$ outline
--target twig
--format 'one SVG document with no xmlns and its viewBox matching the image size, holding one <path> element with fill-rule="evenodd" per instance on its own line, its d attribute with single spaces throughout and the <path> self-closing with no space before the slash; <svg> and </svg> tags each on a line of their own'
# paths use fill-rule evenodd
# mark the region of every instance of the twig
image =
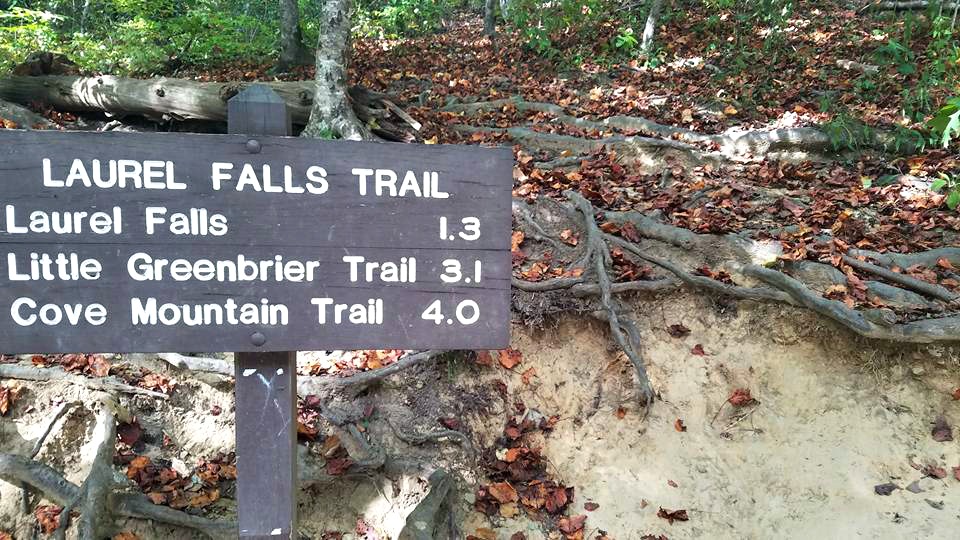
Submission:
<svg viewBox="0 0 960 540">
<path fill-rule="evenodd" d="M 131 394 L 144 395 L 162 399 L 170 399 L 166 394 L 145 389 L 126 384 L 113 377 L 89 378 L 68 373 L 58 368 L 41 368 L 12 364 L 0 364 L 0 378 L 6 378 L 36 381 L 62 381 L 72 384 L 100 391 Z"/>
<path fill-rule="evenodd" d="M 843 254 L 841 258 L 845 263 L 859 270 L 871 273 L 892 282 L 896 283 L 914 291 L 948 302 L 956 301 L 960 296 L 955 294 L 941 286 L 922 281 L 904 274 L 898 273 L 876 265 Z"/>
<path fill-rule="evenodd" d="M 349 388 L 356 393 L 374 383 L 400 372 L 431 360 L 445 353 L 443 350 L 430 350 L 407 355 L 382 368 L 363 372 L 347 377 L 298 377 L 297 391 L 301 395 L 319 394 L 324 391 L 333 388 Z"/>
<path fill-rule="evenodd" d="M 186 356 L 178 353 L 161 353 L 156 356 L 168 363 L 178 368 L 187 370 L 222 374 L 228 376 L 234 376 L 235 372 L 234 366 L 232 363 L 222 359 L 203 357 Z"/>
</svg>

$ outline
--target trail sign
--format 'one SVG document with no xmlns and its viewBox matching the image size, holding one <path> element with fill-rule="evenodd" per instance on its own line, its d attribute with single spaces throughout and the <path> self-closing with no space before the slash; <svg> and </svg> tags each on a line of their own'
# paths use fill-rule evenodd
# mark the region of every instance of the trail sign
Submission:
<svg viewBox="0 0 960 540">
<path fill-rule="evenodd" d="M 507 149 L 347 142 L 225 135 L 83 133 L 0 131 L 0 340 L 5 352 L 158 351 L 277 351 L 324 348 L 501 348 L 508 342 L 511 153 Z"/>
<path fill-rule="evenodd" d="M 5 352 L 84 352 L 235 351 L 239 537 L 245 540 L 297 538 L 296 350 L 383 348 L 505 348 L 509 341 L 509 312 L 512 155 L 509 150 L 306 140 L 275 136 L 290 134 L 290 119 L 283 101 L 267 87 L 254 85 L 229 100 L 229 131 L 248 135 L 118 134 L 0 131 L 0 343 Z"/>
</svg>

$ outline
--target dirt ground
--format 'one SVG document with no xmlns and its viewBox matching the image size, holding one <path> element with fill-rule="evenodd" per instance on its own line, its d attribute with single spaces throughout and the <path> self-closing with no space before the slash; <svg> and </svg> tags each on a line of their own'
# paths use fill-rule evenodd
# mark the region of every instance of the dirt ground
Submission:
<svg viewBox="0 0 960 540">
<path fill-rule="evenodd" d="M 513 345 L 524 357 L 512 371 L 450 359 L 391 379 L 375 392 L 379 411 L 367 427 L 371 440 L 381 440 L 389 454 L 440 464 L 453 472 L 459 487 L 457 514 L 465 536 L 491 529 L 503 540 L 520 531 L 531 539 L 552 537 L 540 521 L 524 515 L 490 518 L 472 509 L 476 488 L 487 481 L 468 450 L 448 442 L 411 446 L 397 439 L 388 424 L 406 421 L 429 430 L 437 418 L 457 417 L 478 451 L 495 447 L 511 411 L 505 404 L 521 401 L 530 409 L 560 417 L 552 432 L 542 436 L 543 453 L 555 478 L 576 489 L 568 514 L 588 514 L 584 538 L 605 534 L 619 540 L 662 534 L 669 538 L 953 538 L 960 518 L 960 485 L 952 468 L 960 466 L 960 442 L 936 442 L 931 435 L 934 420 L 942 414 L 952 426 L 960 417 L 960 404 L 951 395 L 960 382 L 960 349 L 940 346 L 902 347 L 862 340 L 799 309 L 744 303 L 726 306 L 688 292 L 637 299 L 632 304 L 643 335 L 650 376 L 661 396 L 645 419 L 635 405 L 629 363 L 612 347 L 605 324 L 570 317 L 543 331 L 513 326 Z M 147 397 L 123 398 L 144 425 L 148 454 L 171 460 L 173 467 L 187 472 L 195 459 L 233 450 L 232 385 L 214 376 L 193 377 L 146 356 L 127 359 L 176 375 L 182 384 L 166 404 Z M 333 530 L 355 539 L 358 517 L 384 537 L 394 539 L 427 487 L 422 478 L 369 476 L 304 490 L 301 499 L 301 532 L 311 539 Z M 82 399 L 88 391 L 67 384 L 8 381 L 24 388 L 12 412 L 0 419 L 0 451 L 26 454 L 45 423 L 53 399 Z M 89 465 L 80 456 L 92 429 L 92 416 L 76 409 L 48 441 L 38 457 L 80 483 Z M 18 489 L 0 481 L 0 529 L 30 539 L 34 520 L 20 515 Z M 123 525 L 143 538 L 191 538 L 185 531 L 131 521 Z M 738 388 L 747 388 L 758 403 L 738 408 L 724 402 Z M 659 508 L 688 511 L 689 521 L 669 523 L 657 515 Z M 209 512 L 228 517 L 236 507 L 228 491 Z M 691 333 L 677 339 L 666 331 L 671 324 L 685 325 Z M 921 470 L 928 465 L 944 468 L 946 478 L 927 477 Z M 875 486 L 891 482 L 902 488 L 885 496 L 875 493 Z M 491 388 L 498 379 L 506 383 L 508 398 L 502 401 Z M 161 449 L 163 433 L 176 444 Z M 583 508 L 587 500 L 598 506 L 590 512 Z M 532 367 L 536 376 L 521 377 Z M 224 413 L 210 414 L 216 404 Z M 126 481 L 118 467 L 117 481 Z"/>
</svg>

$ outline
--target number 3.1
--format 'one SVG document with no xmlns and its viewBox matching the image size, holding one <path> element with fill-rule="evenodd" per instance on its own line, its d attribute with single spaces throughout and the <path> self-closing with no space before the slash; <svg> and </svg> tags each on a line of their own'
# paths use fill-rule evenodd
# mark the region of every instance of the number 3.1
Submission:
<svg viewBox="0 0 960 540">
<path fill-rule="evenodd" d="M 462 240 L 470 241 L 477 240 L 480 236 L 480 220 L 476 217 L 465 217 L 460 220 L 464 230 L 457 233 Z M 443 240 L 455 240 L 456 236 L 448 233 L 447 217 L 440 217 L 440 238 Z"/>
</svg>

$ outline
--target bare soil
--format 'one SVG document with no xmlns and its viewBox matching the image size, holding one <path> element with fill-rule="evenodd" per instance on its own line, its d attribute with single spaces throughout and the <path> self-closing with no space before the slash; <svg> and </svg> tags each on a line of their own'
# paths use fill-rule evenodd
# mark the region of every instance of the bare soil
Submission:
<svg viewBox="0 0 960 540">
<path fill-rule="evenodd" d="M 637 408 L 630 364 L 613 346 L 604 323 L 569 317 L 544 330 L 513 326 L 513 346 L 524 354 L 521 364 L 512 369 L 479 366 L 462 359 L 449 359 L 400 375 L 369 392 L 377 411 L 366 426 L 370 439 L 383 445 L 389 455 L 444 466 L 455 475 L 459 487 L 457 513 L 464 535 L 491 528 L 501 540 L 521 531 L 529 538 L 561 538 L 533 516 L 489 518 L 473 509 L 474 491 L 486 480 L 474 454 L 454 442 L 411 445 L 399 439 L 390 424 L 426 432 L 439 428 L 438 418 L 458 418 L 478 453 L 495 446 L 515 402 L 561 420 L 540 441 L 554 477 L 576 490 L 569 514 L 588 514 L 585 538 L 594 538 L 602 531 L 619 540 L 662 534 L 670 538 L 953 538 L 960 518 L 960 484 L 951 468 L 960 466 L 960 442 L 936 442 L 931 435 L 934 420 L 942 414 L 951 425 L 960 419 L 960 403 L 950 395 L 960 383 L 960 349 L 941 346 L 897 346 L 860 339 L 800 309 L 747 303 L 727 304 L 686 292 L 632 301 L 631 306 L 644 338 L 643 355 L 660 398 L 646 416 Z M 168 403 L 144 397 L 122 399 L 144 425 L 146 453 L 186 473 L 197 459 L 233 450 L 232 385 L 213 376 L 195 377 L 144 355 L 125 358 L 177 376 L 181 383 Z M 338 531 L 353 539 L 359 518 L 385 538 L 395 538 L 428 487 L 423 477 L 370 475 L 303 490 L 300 511 L 302 534 L 319 539 L 324 532 Z M 84 398 L 86 390 L 68 384 L 3 381 L 23 388 L 13 410 L 0 420 L 0 451 L 27 454 L 43 428 L 55 400 Z M 67 473 L 67 479 L 80 483 L 90 464 L 81 457 L 94 422 L 83 409 L 74 409 L 49 438 L 38 458 Z M 35 518 L 20 514 L 19 488 L 0 482 L 0 529 L 30 539 Z M 187 531 L 131 521 L 122 525 L 144 539 L 193 538 Z M 206 512 L 214 517 L 236 514 L 232 493 L 228 492 Z M 738 408 L 724 403 L 736 388 L 747 388 L 758 403 Z M 656 515 L 660 507 L 688 511 L 689 521 L 669 523 Z M 921 470 L 928 464 L 945 469 L 946 479 L 927 478 Z M 886 496 L 875 494 L 874 486 L 892 481 L 901 488 Z M 666 331 L 671 324 L 684 324 L 691 333 L 678 339 Z M 498 379 L 507 385 L 506 399 L 495 389 Z M 583 510 L 587 500 L 599 505 L 592 511 Z M 316 455 L 318 441 L 303 450 Z M 161 447 L 164 433 L 175 444 Z M 118 467 L 117 482 L 127 481 Z M 706 355 L 692 353 L 699 344 Z"/>
</svg>

